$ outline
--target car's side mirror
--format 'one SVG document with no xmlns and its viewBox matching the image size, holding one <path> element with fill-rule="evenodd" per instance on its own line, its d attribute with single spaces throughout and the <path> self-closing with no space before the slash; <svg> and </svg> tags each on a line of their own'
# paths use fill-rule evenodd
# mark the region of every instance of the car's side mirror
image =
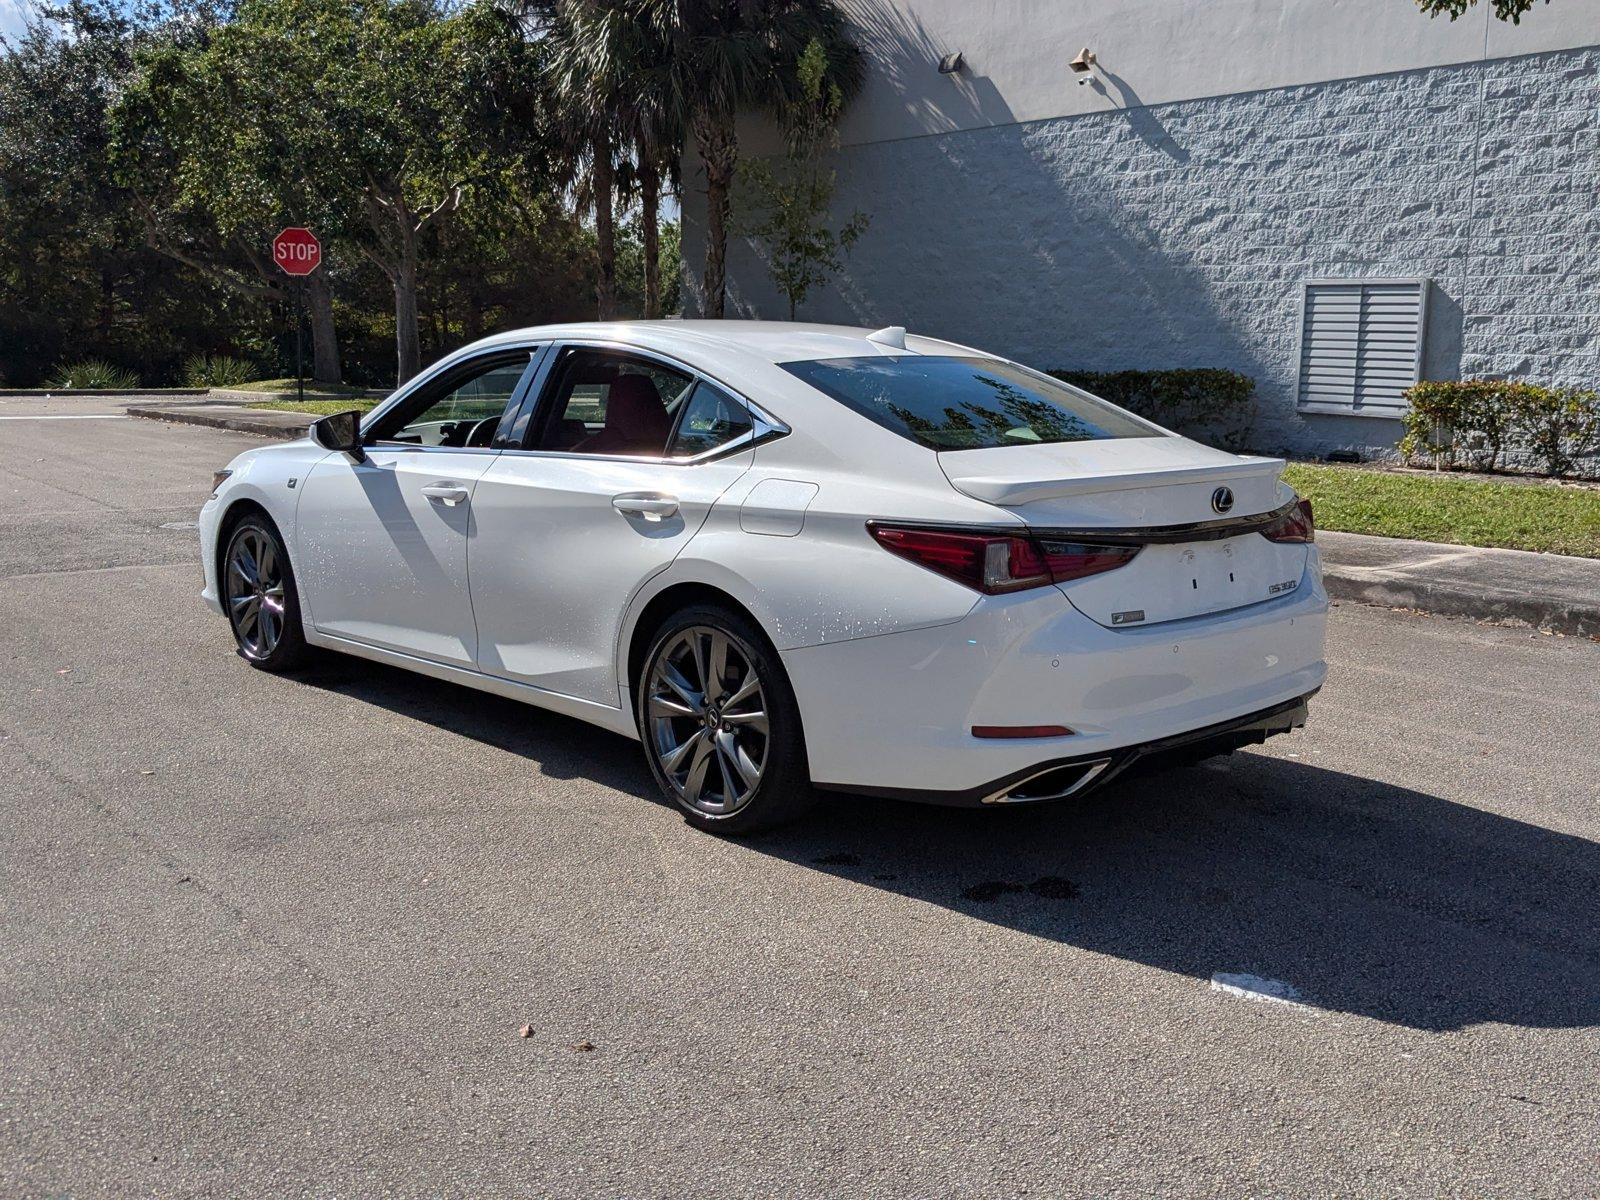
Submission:
<svg viewBox="0 0 1600 1200">
<path fill-rule="evenodd" d="M 360 435 L 360 421 L 362 414 L 358 409 L 322 417 L 310 425 L 311 438 L 319 445 L 327 450 L 343 452 L 358 462 L 364 461 L 366 456 L 362 447 Z"/>
</svg>

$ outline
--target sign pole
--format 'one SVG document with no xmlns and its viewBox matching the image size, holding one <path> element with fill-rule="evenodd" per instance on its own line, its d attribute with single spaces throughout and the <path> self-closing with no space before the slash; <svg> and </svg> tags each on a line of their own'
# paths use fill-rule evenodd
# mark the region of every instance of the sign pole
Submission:
<svg viewBox="0 0 1600 1200">
<path fill-rule="evenodd" d="M 310 230 L 303 227 L 289 227 L 281 231 L 272 243 L 273 258 L 281 270 L 296 280 L 294 306 L 297 387 L 300 403 L 305 401 L 303 351 L 303 328 L 306 321 L 306 302 L 304 277 L 316 270 L 321 263 L 321 243 Z"/>
<path fill-rule="evenodd" d="M 305 288 L 303 279 L 297 281 L 295 313 L 296 339 L 296 364 L 299 401 L 303 405 L 305 401 L 303 358 L 303 335 Z"/>
</svg>

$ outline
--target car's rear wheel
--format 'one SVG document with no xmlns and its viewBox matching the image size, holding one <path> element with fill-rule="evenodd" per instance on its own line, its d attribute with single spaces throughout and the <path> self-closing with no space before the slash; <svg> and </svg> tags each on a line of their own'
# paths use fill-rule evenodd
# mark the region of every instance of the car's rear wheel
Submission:
<svg viewBox="0 0 1600 1200">
<path fill-rule="evenodd" d="M 263 517 L 252 513 L 241 519 L 231 532 L 222 561 L 221 588 L 224 604 L 241 656 L 254 667 L 273 672 L 286 671 L 302 666 L 310 655 L 302 630 L 297 590 L 289 557 L 276 529 Z"/>
<path fill-rule="evenodd" d="M 658 784 L 693 826 L 728 834 L 750 833 L 790 821 L 804 813 L 813 800 L 798 707 L 780 661 L 758 629 L 739 612 L 713 605 L 696 605 L 677 612 L 656 632 L 639 680 L 635 713 L 646 756 Z"/>
</svg>

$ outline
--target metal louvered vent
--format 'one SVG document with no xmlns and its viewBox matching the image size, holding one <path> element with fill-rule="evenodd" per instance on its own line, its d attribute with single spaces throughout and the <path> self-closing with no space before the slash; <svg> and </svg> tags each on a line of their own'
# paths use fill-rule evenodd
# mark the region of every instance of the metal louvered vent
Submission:
<svg viewBox="0 0 1600 1200">
<path fill-rule="evenodd" d="M 1305 283 L 1300 343 L 1298 403 L 1302 411 L 1397 417 L 1407 409 L 1402 393 L 1419 380 L 1425 324 L 1428 281 L 1424 279 L 1359 279 L 1355 280 L 1315 280 Z"/>
</svg>

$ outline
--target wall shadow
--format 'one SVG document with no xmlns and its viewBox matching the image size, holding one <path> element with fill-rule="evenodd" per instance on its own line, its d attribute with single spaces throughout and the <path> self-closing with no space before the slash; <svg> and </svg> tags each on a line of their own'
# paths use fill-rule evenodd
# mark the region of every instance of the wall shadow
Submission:
<svg viewBox="0 0 1600 1200">
<path fill-rule="evenodd" d="M 1244 754 L 1125 783 L 1080 803 L 996 811 L 947 810 L 866 797 L 828 796 L 809 822 L 742 843 L 750 850 L 870 888 L 938 905 L 980 921 L 1207 981 L 1215 973 L 1246 973 L 1290 983 L 1308 1005 L 1434 1032 L 1490 1022 L 1533 1027 L 1586 1027 L 1600 1024 L 1600 845 L 1439 797 L 1291 760 Z M 656 803 L 656 791 L 634 743 L 573 720 L 373 663 L 335 659 L 306 681 L 529 759 L 545 777 L 588 779 Z"/>
<path fill-rule="evenodd" d="M 1100 66 L 1098 70 L 1101 78 L 1092 78 L 1088 86 L 1108 97 L 1126 114 L 1129 127 L 1145 145 L 1164 154 L 1180 165 L 1189 162 L 1190 151 L 1181 146 L 1125 78 Z"/>
</svg>

